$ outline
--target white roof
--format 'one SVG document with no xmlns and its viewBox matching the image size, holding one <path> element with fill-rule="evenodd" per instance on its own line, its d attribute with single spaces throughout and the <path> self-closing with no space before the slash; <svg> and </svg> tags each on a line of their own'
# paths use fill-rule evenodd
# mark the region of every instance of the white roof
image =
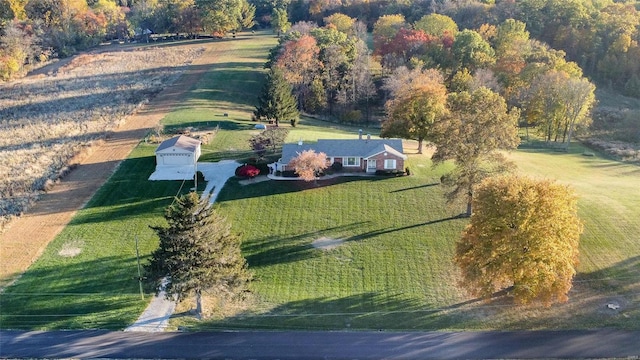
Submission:
<svg viewBox="0 0 640 360">
<path fill-rule="evenodd" d="M 163 153 L 176 152 L 176 150 L 182 150 L 179 152 L 184 152 L 195 153 L 200 146 L 201 142 L 198 140 L 182 135 L 180 135 L 164 141 L 159 145 L 155 152 L 158 153 Z"/>
</svg>

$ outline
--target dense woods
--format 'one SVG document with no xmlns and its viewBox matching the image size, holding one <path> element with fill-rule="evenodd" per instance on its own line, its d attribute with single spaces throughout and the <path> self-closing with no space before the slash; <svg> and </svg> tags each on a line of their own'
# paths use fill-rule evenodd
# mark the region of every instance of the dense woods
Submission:
<svg viewBox="0 0 640 360">
<path fill-rule="evenodd" d="M 173 34 L 178 36 L 217 35 L 248 28 L 273 26 L 280 33 L 288 32 L 290 26 L 302 21 L 326 28 L 330 26 L 332 33 L 313 35 L 328 40 L 335 36 L 346 36 L 351 44 L 340 44 L 350 64 L 362 53 L 345 47 L 355 47 L 354 39 L 364 39 L 367 30 L 374 33 L 375 51 L 387 65 L 405 63 L 413 58 L 422 60 L 426 66 L 438 64 L 447 70 L 473 69 L 490 65 L 507 88 L 513 87 L 513 75 L 520 72 L 531 57 L 565 58 L 575 63 L 593 81 L 631 96 L 640 97 L 640 48 L 638 44 L 640 19 L 637 1 L 589 0 L 526 0 L 458 1 L 444 0 L 382 1 L 336 0 L 229 0 L 221 1 L 191 0 L 0 0 L 0 58 L 2 79 L 7 79 L 21 73 L 29 66 L 52 57 L 63 57 L 105 41 L 147 40 L 150 34 Z M 346 88 L 332 79 L 330 92 L 336 97 Z M 335 50 L 327 50 L 319 43 L 324 57 Z M 470 47 L 474 47 L 473 57 L 466 51 Z M 329 105 L 335 100 L 328 98 Z"/>
</svg>

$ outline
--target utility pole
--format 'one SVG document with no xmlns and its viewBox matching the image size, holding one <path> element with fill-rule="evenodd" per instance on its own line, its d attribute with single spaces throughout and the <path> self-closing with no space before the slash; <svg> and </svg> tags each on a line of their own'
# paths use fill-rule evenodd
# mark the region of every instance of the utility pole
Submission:
<svg viewBox="0 0 640 360">
<path fill-rule="evenodd" d="M 135 237 L 136 253 L 137 260 L 138 274 L 139 287 L 140 291 L 141 299 L 144 300 L 144 296 L 143 289 L 142 280 L 143 280 L 141 272 L 141 267 L 139 253 L 138 240 L 138 236 Z"/>
</svg>

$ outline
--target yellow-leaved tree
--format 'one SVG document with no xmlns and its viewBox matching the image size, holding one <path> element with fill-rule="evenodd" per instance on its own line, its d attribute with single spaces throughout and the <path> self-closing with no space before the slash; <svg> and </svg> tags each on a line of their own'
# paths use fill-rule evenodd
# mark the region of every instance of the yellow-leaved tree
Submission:
<svg viewBox="0 0 640 360">
<path fill-rule="evenodd" d="M 473 201 L 474 211 L 469 224 L 456 244 L 455 261 L 462 273 L 461 285 L 469 290 L 471 294 L 488 299 L 497 291 L 507 290 L 517 304 L 540 302 L 546 306 L 567 301 L 578 262 L 580 235 L 583 229 L 582 223 L 577 215 L 577 197 L 569 187 L 547 180 L 538 180 L 510 175 L 485 179 L 477 188 Z"/>
</svg>

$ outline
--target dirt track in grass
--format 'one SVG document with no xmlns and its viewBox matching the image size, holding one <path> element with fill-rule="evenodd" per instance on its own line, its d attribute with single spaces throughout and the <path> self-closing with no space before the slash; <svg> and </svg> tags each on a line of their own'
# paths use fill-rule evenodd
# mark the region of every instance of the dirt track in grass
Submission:
<svg viewBox="0 0 640 360">
<path fill-rule="evenodd" d="M 9 227 L 0 236 L 0 290 L 7 286 L 22 274 L 42 253 L 46 247 L 70 221 L 76 212 L 84 206 L 98 189 L 104 184 L 117 167 L 148 132 L 156 126 L 168 112 L 181 102 L 185 95 L 215 61 L 217 51 L 229 46 L 224 42 L 210 41 L 185 46 L 205 47 L 204 53 L 193 61 L 190 67 L 172 84 L 168 86 L 153 99 L 134 114 L 127 117 L 126 122 L 116 129 L 108 139 L 93 146 L 85 157 L 79 162 L 78 166 L 49 191 L 41 196 L 37 203 L 26 213 L 11 222 Z"/>
</svg>

